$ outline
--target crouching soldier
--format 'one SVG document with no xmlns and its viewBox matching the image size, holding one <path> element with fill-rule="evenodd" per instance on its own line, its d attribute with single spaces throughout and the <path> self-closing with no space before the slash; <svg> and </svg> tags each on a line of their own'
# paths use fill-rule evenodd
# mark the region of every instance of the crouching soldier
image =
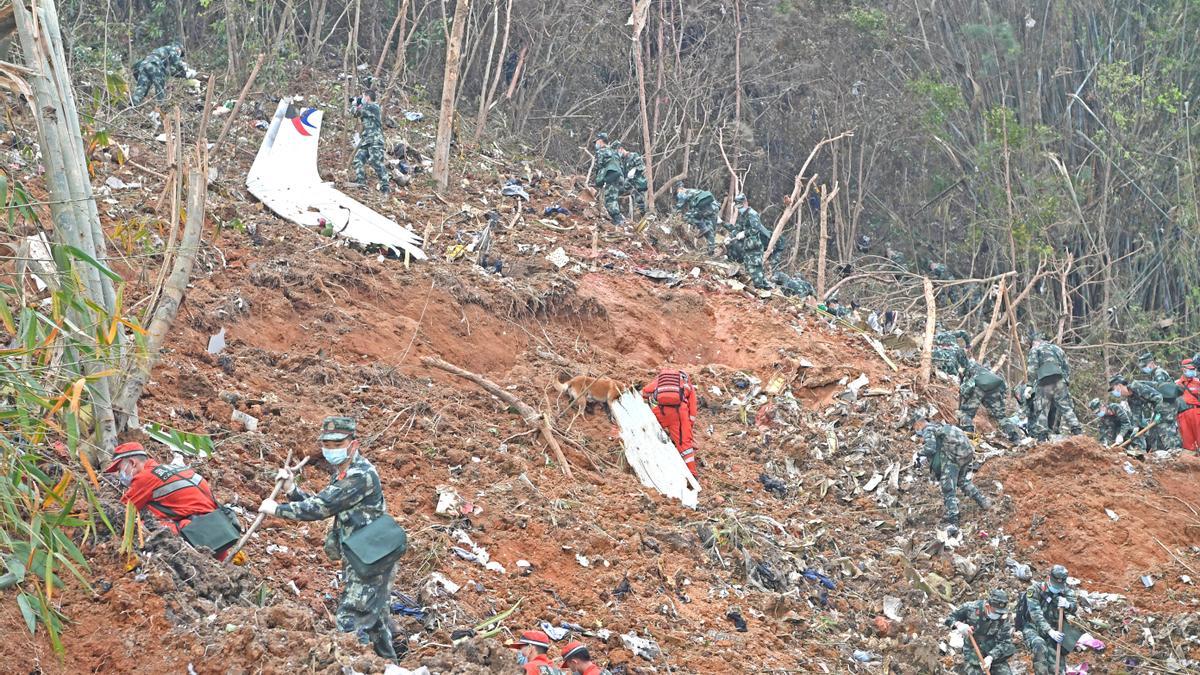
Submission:
<svg viewBox="0 0 1200 675">
<path fill-rule="evenodd" d="M 1059 662 L 1058 673 L 1065 673 L 1069 649 L 1062 646 L 1065 635 L 1066 617 L 1074 616 L 1078 608 L 1076 594 L 1068 585 L 1068 571 L 1063 565 L 1054 565 L 1047 579 L 1033 582 L 1021 600 L 1017 613 L 1016 622 L 1023 635 L 1025 644 L 1031 650 L 1035 675 L 1048 675 L 1055 671 L 1055 662 Z"/>
<path fill-rule="evenodd" d="M 959 426 L 968 433 L 975 431 L 974 420 L 981 403 L 991 417 L 994 423 L 1002 429 L 1010 441 L 1015 443 L 1021 440 L 1021 430 L 1009 420 L 1005 409 L 1007 385 L 1001 376 L 975 361 L 970 361 L 960 387 Z"/>
<path fill-rule="evenodd" d="M 988 594 L 987 598 L 966 603 L 960 606 L 946 619 L 945 624 L 953 627 L 965 637 L 962 651 L 964 662 L 963 672 L 967 675 L 978 675 L 984 673 L 992 675 L 1010 675 L 1012 671 L 1007 662 L 1017 651 L 1012 639 L 1013 633 L 1013 623 L 1007 608 L 1009 600 L 1008 594 L 1003 589 L 995 589 Z"/>
<path fill-rule="evenodd" d="M 290 520 L 313 521 L 334 518 L 324 549 L 331 560 L 342 560 L 341 589 L 336 619 L 339 631 L 357 634 L 362 644 L 371 644 L 378 655 L 388 659 L 396 659 L 389 619 L 389 599 L 396 561 L 407 548 L 406 534 L 388 514 L 379 476 L 375 468 L 360 452 L 356 432 L 356 422 L 353 418 L 332 416 L 324 420 L 319 440 L 323 457 L 332 468 L 332 483 L 315 495 L 296 488 L 292 471 L 281 469 L 276 479 L 281 480 L 290 502 L 281 504 L 266 498 L 259 508 L 259 512 Z"/>
</svg>

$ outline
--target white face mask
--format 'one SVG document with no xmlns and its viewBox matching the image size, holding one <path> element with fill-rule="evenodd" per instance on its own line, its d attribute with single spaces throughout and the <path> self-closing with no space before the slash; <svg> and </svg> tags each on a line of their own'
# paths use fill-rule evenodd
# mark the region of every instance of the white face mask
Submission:
<svg viewBox="0 0 1200 675">
<path fill-rule="evenodd" d="M 322 454 L 325 460 L 331 464 L 335 465 L 339 465 L 345 462 L 348 457 L 348 453 L 350 444 L 344 446 L 335 448 L 327 447 L 322 447 Z"/>
<path fill-rule="evenodd" d="M 986 617 L 990 620 L 998 620 L 1003 616 L 997 612 L 988 612 Z"/>
<path fill-rule="evenodd" d="M 118 478 L 119 481 L 123 486 L 128 487 L 131 485 L 134 474 L 132 470 L 128 472 L 123 468 L 119 471 Z"/>
</svg>

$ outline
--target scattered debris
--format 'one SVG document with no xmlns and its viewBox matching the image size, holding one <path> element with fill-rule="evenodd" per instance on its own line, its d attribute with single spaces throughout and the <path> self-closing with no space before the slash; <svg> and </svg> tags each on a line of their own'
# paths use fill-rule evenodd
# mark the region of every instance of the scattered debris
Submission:
<svg viewBox="0 0 1200 675">
<path fill-rule="evenodd" d="M 215 355 L 223 351 L 226 345 L 225 337 L 226 333 L 225 328 L 221 328 L 218 333 L 210 336 L 207 349 L 208 353 Z"/>
<path fill-rule="evenodd" d="M 636 632 L 632 632 L 619 635 L 625 647 L 635 655 L 640 657 L 649 661 L 653 661 L 657 659 L 661 656 L 661 650 L 657 643 L 652 639 L 644 638 L 639 637 Z"/>
</svg>

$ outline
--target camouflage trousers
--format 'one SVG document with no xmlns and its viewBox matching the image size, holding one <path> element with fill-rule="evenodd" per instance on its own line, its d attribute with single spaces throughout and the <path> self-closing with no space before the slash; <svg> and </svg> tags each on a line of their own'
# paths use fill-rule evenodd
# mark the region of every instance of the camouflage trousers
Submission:
<svg viewBox="0 0 1200 675">
<path fill-rule="evenodd" d="M 646 195 L 647 188 L 642 180 L 642 186 L 626 181 L 620 195 L 624 196 L 628 195 L 632 198 L 634 205 L 637 209 L 640 216 L 644 216 L 647 212 Z"/>
<path fill-rule="evenodd" d="M 1052 407 L 1057 411 L 1059 424 L 1065 421 L 1071 433 L 1076 434 L 1082 432 L 1082 427 L 1074 411 L 1067 381 L 1060 379 L 1056 384 L 1040 386 L 1035 389 L 1034 398 L 1034 409 L 1036 413 L 1036 419 L 1032 421 L 1030 432 L 1036 438 L 1045 438 L 1052 431 L 1058 431 L 1061 429 L 1051 429 L 1048 424 Z"/>
<path fill-rule="evenodd" d="M 151 87 L 154 88 L 157 101 L 161 103 L 166 100 L 166 74 L 152 69 L 135 69 L 135 85 L 132 97 L 132 103 L 137 106 L 144 100 Z"/>
<path fill-rule="evenodd" d="M 1022 630 L 1024 641 L 1032 655 L 1032 661 L 1035 675 L 1051 675 L 1055 670 L 1056 653 L 1058 645 L 1046 636 L 1041 635 L 1035 626 L 1027 624 Z M 1060 662 L 1059 673 L 1065 673 L 1067 662 L 1067 653 L 1063 652 Z"/>
<path fill-rule="evenodd" d="M 1148 442 L 1150 449 L 1157 449 L 1168 450 L 1182 447 L 1182 443 L 1177 418 L 1176 402 L 1172 401 L 1159 406 L 1155 411 L 1160 418 L 1154 429 L 1146 434 L 1150 437 Z"/>
<path fill-rule="evenodd" d="M 355 181 L 365 184 L 367 180 L 365 166 L 370 165 L 377 173 L 381 182 L 381 190 L 387 190 L 390 176 L 384 161 L 385 153 L 383 145 L 377 143 L 367 144 L 363 143 L 359 145 L 353 158 L 352 167 L 355 173 Z"/>
<path fill-rule="evenodd" d="M 986 498 L 966 475 L 968 467 L 959 465 L 952 462 L 947 462 L 941 467 L 940 485 L 947 519 L 952 522 L 956 522 L 959 516 L 960 504 L 957 493 L 960 490 L 981 505 L 986 504 Z"/>
<path fill-rule="evenodd" d="M 962 653 L 965 662 L 956 670 L 963 675 L 984 675 L 980 662 L 973 648 L 968 640 L 964 645 Z M 989 675 L 1011 675 L 1012 671 L 1007 661 L 993 662 L 989 671 Z M 986 655 L 987 651 L 981 644 L 980 648 Z"/>
<path fill-rule="evenodd" d="M 394 565 L 384 574 L 366 578 L 360 577 L 348 563 L 343 562 L 342 579 L 343 584 L 336 615 L 338 631 L 357 634 L 361 644 L 371 644 L 378 655 L 390 659 L 397 658 L 392 642 L 393 637 L 390 619 L 390 590 L 395 569 Z"/>
<path fill-rule="evenodd" d="M 770 287 L 766 280 L 762 259 L 764 251 L 748 248 L 743 251 L 742 262 L 755 287 L 760 289 L 764 289 Z"/>
<path fill-rule="evenodd" d="M 1006 395 L 1006 387 L 1002 386 L 991 392 L 984 392 L 978 387 L 960 387 L 959 426 L 965 432 L 975 432 L 974 419 L 981 404 L 996 425 L 1002 429 L 1009 439 L 1015 442 L 1020 439 L 1020 432 L 1008 417 L 1005 407 Z"/>
<path fill-rule="evenodd" d="M 715 211 L 702 212 L 690 211 L 685 214 L 684 219 L 688 224 L 696 228 L 699 233 L 705 238 L 707 245 L 707 252 L 711 255 L 715 253 L 716 237 L 717 216 Z"/>
<path fill-rule="evenodd" d="M 620 199 L 622 188 L 622 182 L 619 174 L 611 171 L 604 176 L 602 186 L 605 208 L 611 221 L 615 224 L 620 225 L 624 223 L 624 218 L 621 211 L 620 204 Z"/>
</svg>

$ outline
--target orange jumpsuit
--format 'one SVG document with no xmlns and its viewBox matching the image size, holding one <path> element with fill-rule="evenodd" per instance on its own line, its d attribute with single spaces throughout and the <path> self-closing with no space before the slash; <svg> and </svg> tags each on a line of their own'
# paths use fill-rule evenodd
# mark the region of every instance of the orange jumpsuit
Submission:
<svg viewBox="0 0 1200 675">
<path fill-rule="evenodd" d="M 693 435 L 693 426 L 697 416 L 697 396 L 695 388 L 689 380 L 684 379 L 683 394 L 683 402 L 679 405 L 669 406 L 656 403 L 653 398 L 657 383 L 657 378 L 645 386 L 642 391 L 643 396 L 651 405 L 656 417 L 681 455 L 693 476 L 698 476 Z"/>
<path fill-rule="evenodd" d="M 1175 383 L 1185 390 L 1182 398 L 1187 409 L 1178 414 L 1177 420 L 1183 447 L 1188 450 L 1200 451 L 1200 378 L 1186 378 L 1182 377 Z"/>
</svg>

